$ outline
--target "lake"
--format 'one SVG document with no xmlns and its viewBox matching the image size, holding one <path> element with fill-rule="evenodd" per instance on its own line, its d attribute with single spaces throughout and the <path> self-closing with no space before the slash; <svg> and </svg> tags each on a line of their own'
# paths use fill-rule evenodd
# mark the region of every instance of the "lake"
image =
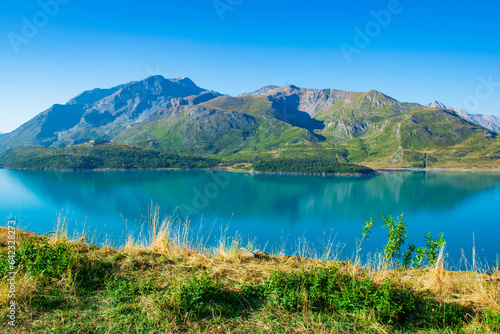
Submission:
<svg viewBox="0 0 500 334">
<path fill-rule="evenodd" d="M 383 227 L 381 215 L 404 216 L 403 220 L 408 224 L 408 238 L 418 246 L 425 244 L 424 234 L 428 231 L 436 236 L 443 231 L 446 244 L 447 262 L 455 269 L 466 269 L 463 254 L 470 263 L 474 244 L 478 262 L 496 265 L 500 251 L 500 173 L 474 172 L 400 172 L 368 177 L 351 177 L 276 175 L 196 171 L 130 171 L 96 172 L 13 171 L 1 169 L 0 174 L 0 215 L 5 223 L 11 215 L 17 218 L 21 228 L 43 234 L 54 230 L 58 217 L 65 220 L 70 232 L 90 232 L 98 242 L 106 240 L 116 246 L 123 245 L 129 235 L 147 234 L 149 213 L 158 205 L 161 215 L 171 215 L 176 225 L 189 220 L 192 228 L 207 247 L 216 245 L 221 235 L 236 236 L 246 245 L 249 240 L 257 247 L 266 251 L 293 254 L 307 241 L 308 247 L 320 254 L 330 245 L 336 245 L 341 257 L 347 259 L 352 257 L 363 224 L 373 216 L 375 222 L 373 233 L 363 244 L 362 251 L 365 255 L 381 250 L 386 239 L 387 229 Z"/>
</svg>

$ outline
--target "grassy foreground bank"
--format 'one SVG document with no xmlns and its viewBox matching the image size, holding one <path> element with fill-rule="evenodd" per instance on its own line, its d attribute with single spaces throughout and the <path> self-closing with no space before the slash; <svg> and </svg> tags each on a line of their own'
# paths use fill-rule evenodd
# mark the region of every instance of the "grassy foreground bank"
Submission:
<svg viewBox="0 0 500 334">
<path fill-rule="evenodd" d="M 324 261 L 256 252 L 252 255 L 221 243 L 221 247 L 209 251 L 194 249 L 179 235 L 173 235 L 169 229 L 158 229 L 148 245 L 138 245 L 131 241 L 122 249 L 94 246 L 83 239 L 69 240 L 65 235 L 57 234 L 47 237 L 16 230 L 15 277 L 16 327 L 9 326 L 10 282 L 8 248 L 9 235 L 7 228 L 0 228 L 0 332 L 27 333 L 268 333 L 409 333 L 500 333 L 500 286 L 498 273 L 488 275 L 470 272 L 452 272 L 443 270 L 440 265 L 426 269 L 370 270 L 345 262 Z"/>
</svg>

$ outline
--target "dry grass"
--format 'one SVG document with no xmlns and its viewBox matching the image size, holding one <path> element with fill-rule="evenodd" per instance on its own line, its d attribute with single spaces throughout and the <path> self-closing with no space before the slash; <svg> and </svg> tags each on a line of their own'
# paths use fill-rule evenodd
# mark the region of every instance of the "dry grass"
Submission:
<svg viewBox="0 0 500 334">
<path fill-rule="evenodd" d="M 30 232 L 17 229 L 15 229 L 17 241 L 18 243 L 26 240 L 35 239 L 39 239 L 44 238 L 43 236 Z M 8 239 L 7 241 L 8 233 L 8 228 L 0 226 L 0 249 L 2 250 L 6 250 L 8 245 Z"/>
</svg>

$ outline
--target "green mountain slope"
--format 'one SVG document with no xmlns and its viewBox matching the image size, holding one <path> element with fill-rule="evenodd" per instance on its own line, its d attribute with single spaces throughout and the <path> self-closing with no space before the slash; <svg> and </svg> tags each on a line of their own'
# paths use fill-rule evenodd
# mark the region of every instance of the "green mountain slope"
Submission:
<svg viewBox="0 0 500 334">
<path fill-rule="evenodd" d="M 348 152 L 347 160 L 372 166 L 415 167 L 500 167 L 498 159 L 497 149 L 499 142 L 497 134 L 479 126 L 472 124 L 450 111 L 435 109 L 424 109 L 411 111 L 376 121 L 372 118 L 368 120 L 363 116 L 352 120 L 362 131 L 357 132 L 353 137 L 345 139 L 344 146 Z M 339 134 L 333 133 L 332 137 Z"/>
</svg>

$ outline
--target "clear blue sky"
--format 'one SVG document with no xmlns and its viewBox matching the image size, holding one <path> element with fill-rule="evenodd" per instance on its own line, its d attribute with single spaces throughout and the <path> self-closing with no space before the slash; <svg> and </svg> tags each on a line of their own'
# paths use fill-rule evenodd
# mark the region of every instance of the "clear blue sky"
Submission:
<svg viewBox="0 0 500 334">
<path fill-rule="evenodd" d="M 401 101 L 428 103 L 435 99 L 451 106 L 463 106 L 471 112 L 500 115 L 500 4 L 497 0 L 457 1 L 401 0 L 399 6 L 393 0 L 371 1 L 218 0 L 150 1 L 42 0 L 52 6 L 43 6 L 37 0 L 19 0 L 0 2 L 0 132 L 10 131 L 55 103 L 64 103 L 82 91 L 98 87 L 104 88 L 158 74 L 168 77 L 188 76 L 201 87 L 234 95 L 257 89 L 267 84 L 284 85 L 288 83 L 310 88 L 333 88 L 358 91 L 378 90 Z M 378 23 L 371 13 L 389 9 L 393 12 Z M 357 30 L 366 33 L 366 27 L 369 34 L 368 39 L 356 40 Z M 343 51 L 347 46 L 356 49 L 348 61 Z M 485 86 L 479 78 L 499 83 Z M 56 9 L 53 5 L 54 1 L 63 2 Z M 32 23 L 38 31 L 28 29 Z"/>
</svg>

